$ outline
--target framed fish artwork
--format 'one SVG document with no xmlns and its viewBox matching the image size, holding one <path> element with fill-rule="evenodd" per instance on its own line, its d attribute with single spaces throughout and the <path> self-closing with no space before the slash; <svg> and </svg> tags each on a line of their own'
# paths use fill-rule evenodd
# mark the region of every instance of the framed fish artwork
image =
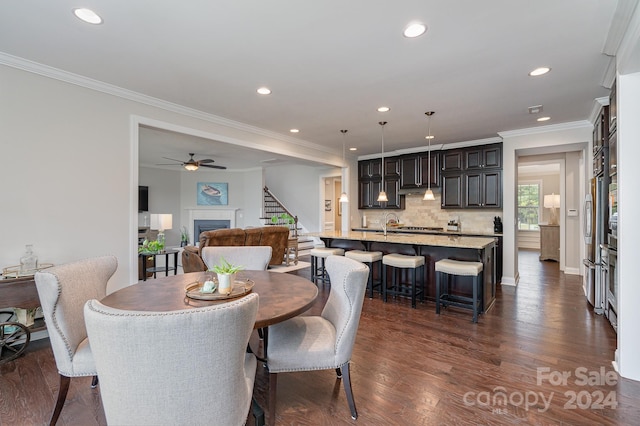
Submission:
<svg viewBox="0 0 640 426">
<path fill-rule="evenodd" d="M 196 197 L 197 201 L 197 205 L 202 206 L 228 205 L 228 183 L 197 182 L 197 192 Z"/>
</svg>

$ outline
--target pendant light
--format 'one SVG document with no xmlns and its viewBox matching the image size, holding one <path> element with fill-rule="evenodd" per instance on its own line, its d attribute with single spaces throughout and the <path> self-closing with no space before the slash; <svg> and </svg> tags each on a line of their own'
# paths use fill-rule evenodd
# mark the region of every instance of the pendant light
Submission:
<svg viewBox="0 0 640 426">
<path fill-rule="evenodd" d="M 428 142 L 428 187 L 424 195 L 423 200 L 430 201 L 436 200 L 430 186 L 431 166 L 430 151 L 431 153 L 431 139 L 432 139 L 430 127 L 431 125 L 431 116 L 436 113 L 434 111 L 424 112 L 428 117 L 428 134 L 427 138 Z"/>
<path fill-rule="evenodd" d="M 345 190 L 345 183 L 343 178 L 342 180 L 342 193 L 339 199 L 339 203 L 344 203 L 349 202 L 347 194 Z M 343 165 L 344 167 L 345 159 L 345 137 L 348 130 L 340 130 L 342 134 L 343 144 Z"/>
<path fill-rule="evenodd" d="M 384 190 L 384 178 L 385 172 L 384 168 L 385 164 L 384 159 L 384 126 L 388 123 L 384 121 L 379 122 L 381 127 L 382 141 L 382 149 L 381 154 L 382 158 L 381 167 L 381 174 L 382 178 L 381 183 L 381 190 L 377 199 L 377 202 L 388 202 L 387 194 Z"/>
</svg>

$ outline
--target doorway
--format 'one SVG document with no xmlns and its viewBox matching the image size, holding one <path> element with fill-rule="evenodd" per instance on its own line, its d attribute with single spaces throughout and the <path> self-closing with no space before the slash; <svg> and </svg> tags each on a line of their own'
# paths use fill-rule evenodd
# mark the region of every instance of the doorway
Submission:
<svg viewBox="0 0 640 426">
<path fill-rule="evenodd" d="M 320 228 L 324 232 L 328 231 L 341 230 L 342 226 L 342 218 L 341 205 L 339 202 L 339 198 L 341 193 L 342 181 L 341 176 L 327 176 L 320 178 L 322 179 L 321 188 L 321 199 L 322 199 L 320 216 L 321 220 L 321 224 Z"/>
<path fill-rule="evenodd" d="M 560 218 L 562 210 L 560 206 L 564 206 L 565 180 L 565 152 L 555 154 L 519 156 L 517 165 L 517 216 L 516 245 L 518 250 L 525 250 L 536 254 L 540 262 L 551 263 L 550 267 L 557 268 L 563 272 L 565 259 L 565 244 L 563 234 L 565 230 L 563 217 L 561 222 Z M 519 259 L 518 264 L 519 271 L 525 266 Z M 549 200 L 555 200 L 554 207 L 549 204 Z"/>
</svg>

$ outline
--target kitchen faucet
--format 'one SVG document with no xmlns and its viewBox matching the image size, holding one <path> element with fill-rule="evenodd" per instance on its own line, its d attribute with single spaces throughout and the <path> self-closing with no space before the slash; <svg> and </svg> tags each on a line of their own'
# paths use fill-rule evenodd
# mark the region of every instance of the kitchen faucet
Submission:
<svg viewBox="0 0 640 426">
<path fill-rule="evenodd" d="M 383 230 L 383 234 L 386 238 L 387 234 L 387 225 L 389 216 L 392 216 L 395 220 L 397 224 L 399 221 L 398 217 L 395 213 L 389 212 L 384 215 L 382 227 Z"/>
</svg>

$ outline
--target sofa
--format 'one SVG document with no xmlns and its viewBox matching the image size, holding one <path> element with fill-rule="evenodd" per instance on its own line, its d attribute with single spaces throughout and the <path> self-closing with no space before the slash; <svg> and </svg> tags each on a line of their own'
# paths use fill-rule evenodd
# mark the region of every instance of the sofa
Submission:
<svg viewBox="0 0 640 426">
<path fill-rule="evenodd" d="M 220 229 L 202 232 L 199 237 L 199 246 L 186 246 L 182 253 L 182 266 L 185 273 L 204 271 L 208 269 L 202 258 L 201 253 L 202 248 L 209 246 L 272 246 L 272 255 L 269 265 L 279 265 L 283 263 L 287 249 L 290 230 L 288 226 L 263 226 L 265 227 L 248 228 L 244 229 L 240 228 Z"/>
</svg>

